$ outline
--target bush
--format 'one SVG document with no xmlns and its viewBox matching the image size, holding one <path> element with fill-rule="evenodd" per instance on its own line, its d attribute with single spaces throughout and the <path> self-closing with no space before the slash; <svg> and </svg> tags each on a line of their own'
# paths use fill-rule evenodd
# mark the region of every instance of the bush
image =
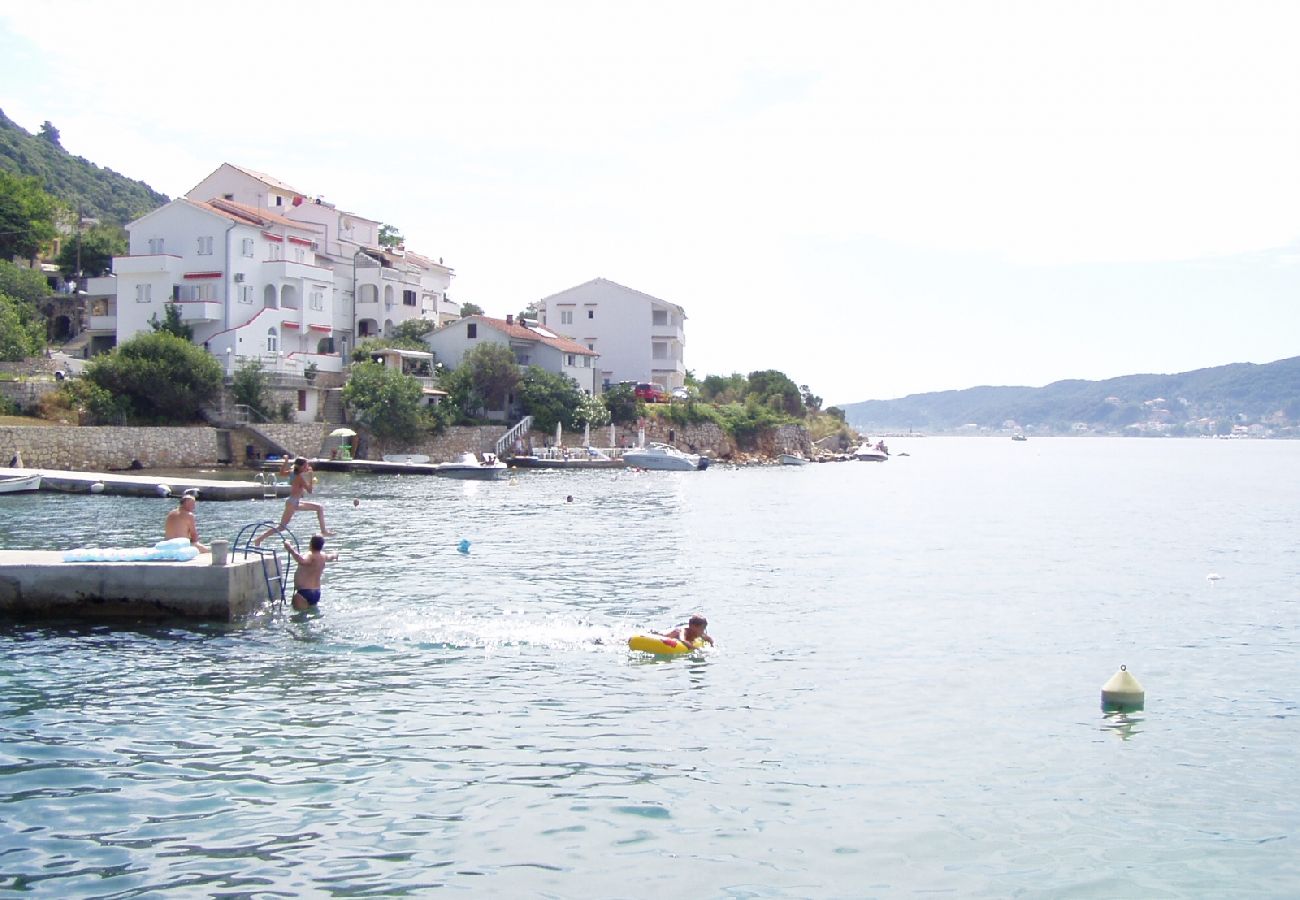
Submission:
<svg viewBox="0 0 1300 900">
<path fill-rule="evenodd" d="M 132 424 L 163 424 L 188 423 L 201 419 L 201 407 L 217 398 L 223 377 L 221 364 L 203 349 L 164 331 L 158 331 L 139 335 L 123 343 L 109 353 L 93 358 L 85 369 L 85 379 L 110 393 L 124 408 Z"/>
<path fill-rule="evenodd" d="M 534 429 L 545 432 L 553 431 L 558 422 L 569 428 L 578 427 L 575 417 L 584 397 L 576 382 L 570 377 L 546 371 L 536 366 L 530 366 L 526 371 L 518 387 L 518 402 L 523 414 L 534 416 Z"/>
<path fill-rule="evenodd" d="M 601 398 L 609 413 L 611 421 L 617 424 L 626 425 L 635 424 L 639 418 L 645 414 L 645 406 L 635 395 L 635 390 L 633 384 L 620 384 L 607 389 Z"/>
<path fill-rule="evenodd" d="M 268 395 L 269 380 L 259 359 L 247 357 L 240 365 L 232 377 L 231 394 L 235 403 L 247 406 L 254 411 L 264 420 L 270 420 Z"/>
<path fill-rule="evenodd" d="M 25 301 L 0 293 L 0 360 L 16 361 L 41 354 L 45 347 L 45 327 L 34 306 Z"/>
<path fill-rule="evenodd" d="M 121 398 L 116 397 L 102 387 L 86 378 L 63 381 L 59 391 L 49 397 L 49 405 L 57 409 L 64 409 L 73 412 L 76 423 L 84 425 L 120 425 L 125 423 L 129 416 L 129 405 Z M 64 418 L 59 416 L 52 416 L 49 409 L 42 409 L 46 418 Z"/>
<path fill-rule="evenodd" d="M 366 361 L 353 364 L 350 377 L 343 391 L 343 399 L 357 421 L 365 425 L 375 437 L 382 441 L 413 441 L 432 423 L 421 405 L 423 395 L 421 385 L 417 380 L 378 363 Z"/>
</svg>

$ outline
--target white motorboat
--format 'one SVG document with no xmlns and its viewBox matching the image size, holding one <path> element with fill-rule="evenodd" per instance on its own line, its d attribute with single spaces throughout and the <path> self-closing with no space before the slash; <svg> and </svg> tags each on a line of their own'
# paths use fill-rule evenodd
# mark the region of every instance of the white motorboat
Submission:
<svg viewBox="0 0 1300 900">
<path fill-rule="evenodd" d="M 628 450 L 621 455 L 627 466 L 646 469 L 684 471 L 703 470 L 709 465 L 709 458 L 693 454 L 684 453 L 669 445 L 658 443 L 652 443 L 647 446 Z"/>
<path fill-rule="evenodd" d="M 433 474 L 452 478 L 482 480 L 493 480 L 505 478 L 508 473 L 508 466 L 489 453 L 481 460 L 472 452 L 463 452 L 454 461 L 433 465 Z"/>
<path fill-rule="evenodd" d="M 857 460 L 879 462 L 888 460 L 889 456 L 888 450 L 884 447 L 883 441 L 873 446 L 868 442 L 864 442 L 854 451 L 853 455 Z"/>
<path fill-rule="evenodd" d="M 800 466 L 809 464 L 809 460 L 801 455 L 797 454 L 781 454 L 779 460 L 782 465 Z"/>
<path fill-rule="evenodd" d="M 37 474 L 0 477 L 0 493 L 11 493 L 35 491 L 40 490 L 41 476 L 38 472 Z"/>
</svg>

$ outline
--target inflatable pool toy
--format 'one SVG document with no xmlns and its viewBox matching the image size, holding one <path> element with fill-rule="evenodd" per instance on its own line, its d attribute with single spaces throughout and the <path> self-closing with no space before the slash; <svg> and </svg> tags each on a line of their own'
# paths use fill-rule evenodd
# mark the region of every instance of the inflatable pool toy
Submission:
<svg viewBox="0 0 1300 900">
<path fill-rule="evenodd" d="M 657 655 L 680 655 L 689 653 L 703 645 L 703 639 L 697 639 L 693 644 L 660 635 L 651 635 L 639 634 L 628 638 L 628 645 L 631 650 L 641 651 Z"/>
<path fill-rule="evenodd" d="M 198 549 L 193 546 L 188 538 L 181 537 L 160 541 L 151 547 L 119 548 L 82 548 L 66 551 L 63 555 L 63 562 L 132 562 L 155 561 L 186 561 L 196 558 L 199 554 Z"/>
</svg>

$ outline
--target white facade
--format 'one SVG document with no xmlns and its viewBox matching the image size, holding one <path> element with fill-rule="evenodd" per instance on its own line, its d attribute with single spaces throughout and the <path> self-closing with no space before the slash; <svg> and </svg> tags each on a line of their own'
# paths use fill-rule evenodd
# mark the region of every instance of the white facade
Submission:
<svg viewBox="0 0 1300 900">
<path fill-rule="evenodd" d="M 496 343 L 509 347 L 521 367 L 534 365 L 546 371 L 571 377 L 581 389 L 595 397 L 601 393 L 599 358 L 596 352 L 543 328 L 531 328 L 517 323 L 512 319 L 504 320 L 475 315 L 459 320 L 428 335 L 426 341 L 440 363 L 451 368 L 459 367 L 466 353 L 485 343 Z"/>
<path fill-rule="evenodd" d="M 541 324 L 599 354 L 600 372 L 597 381 L 604 388 L 626 381 L 652 381 L 670 391 L 685 384 L 684 333 L 685 312 L 679 306 L 602 278 L 598 278 L 540 300 L 538 306 Z"/>
<path fill-rule="evenodd" d="M 127 225 L 130 255 L 113 259 L 117 285 L 116 332 L 118 343 L 149 329 L 152 318 L 165 319 L 167 304 L 176 303 L 198 342 L 219 360 L 229 375 L 246 358 L 259 358 L 269 373 L 301 374 L 310 363 L 320 371 L 341 372 L 341 357 L 332 348 L 335 297 L 333 271 L 317 264 L 312 226 L 222 200 L 209 204 L 179 199 Z"/>
<path fill-rule="evenodd" d="M 192 200 L 226 199 L 312 225 L 316 230 L 320 264 L 332 269 L 336 299 L 333 324 L 337 349 L 346 357 L 357 340 L 372 336 L 389 335 L 396 326 L 410 319 L 425 319 L 439 325 L 456 318 L 458 306 L 445 298 L 454 270 L 428 258 L 406 253 L 403 247 L 394 252 L 379 247 L 379 221 L 338 209 L 318 196 L 314 197 L 268 175 L 224 163 L 186 194 Z"/>
</svg>

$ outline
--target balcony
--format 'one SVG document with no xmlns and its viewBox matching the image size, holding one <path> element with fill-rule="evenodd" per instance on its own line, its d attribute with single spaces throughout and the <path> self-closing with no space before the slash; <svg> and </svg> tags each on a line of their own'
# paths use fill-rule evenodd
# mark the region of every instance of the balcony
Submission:
<svg viewBox="0 0 1300 900">
<path fill-rule="evenodd" d="M 222 320 L 224 309 L 224 304 L 215 300 L 197 300 L 195 301 L 180 301 L 176 304 L 180 309 L 182 322 L 213 322 Z"/>
<path fill-rule="evenodd" d="M 117 317 L 114 312 L 113 314 L 92 315 L 88 317 L 88 321 L 87 330 L 98 332 L 115 332 L 117 325 Z"/>
<path fill-rule="evenodd" d="M 658 340 L 675 341 L 679 343 L 684 343 L 684 329 L 681 324 L 652 324 L 651 329 L 651 336 L 652 340 Z"/>
<path fill-rule="evenodd" d="M 265 280 L 272 283 L 282 281 L 308 279 L 323 280 L 327 279 L 331 281 L 333 277 L 332 272 L 328 269 L 300 262 L 285 260 L 270 260 L 262 263 L 262 272 Z"/>
<path fill-rule="evenodd" d="M 113 270 L 116 275 L 134 275 L 145 276 L 163 273 L 170 275 L 174 281 L 179 281 L 183 262 L 180 257 L 163 254 L 117 257 L 113 258 Z"/>
</svg>

